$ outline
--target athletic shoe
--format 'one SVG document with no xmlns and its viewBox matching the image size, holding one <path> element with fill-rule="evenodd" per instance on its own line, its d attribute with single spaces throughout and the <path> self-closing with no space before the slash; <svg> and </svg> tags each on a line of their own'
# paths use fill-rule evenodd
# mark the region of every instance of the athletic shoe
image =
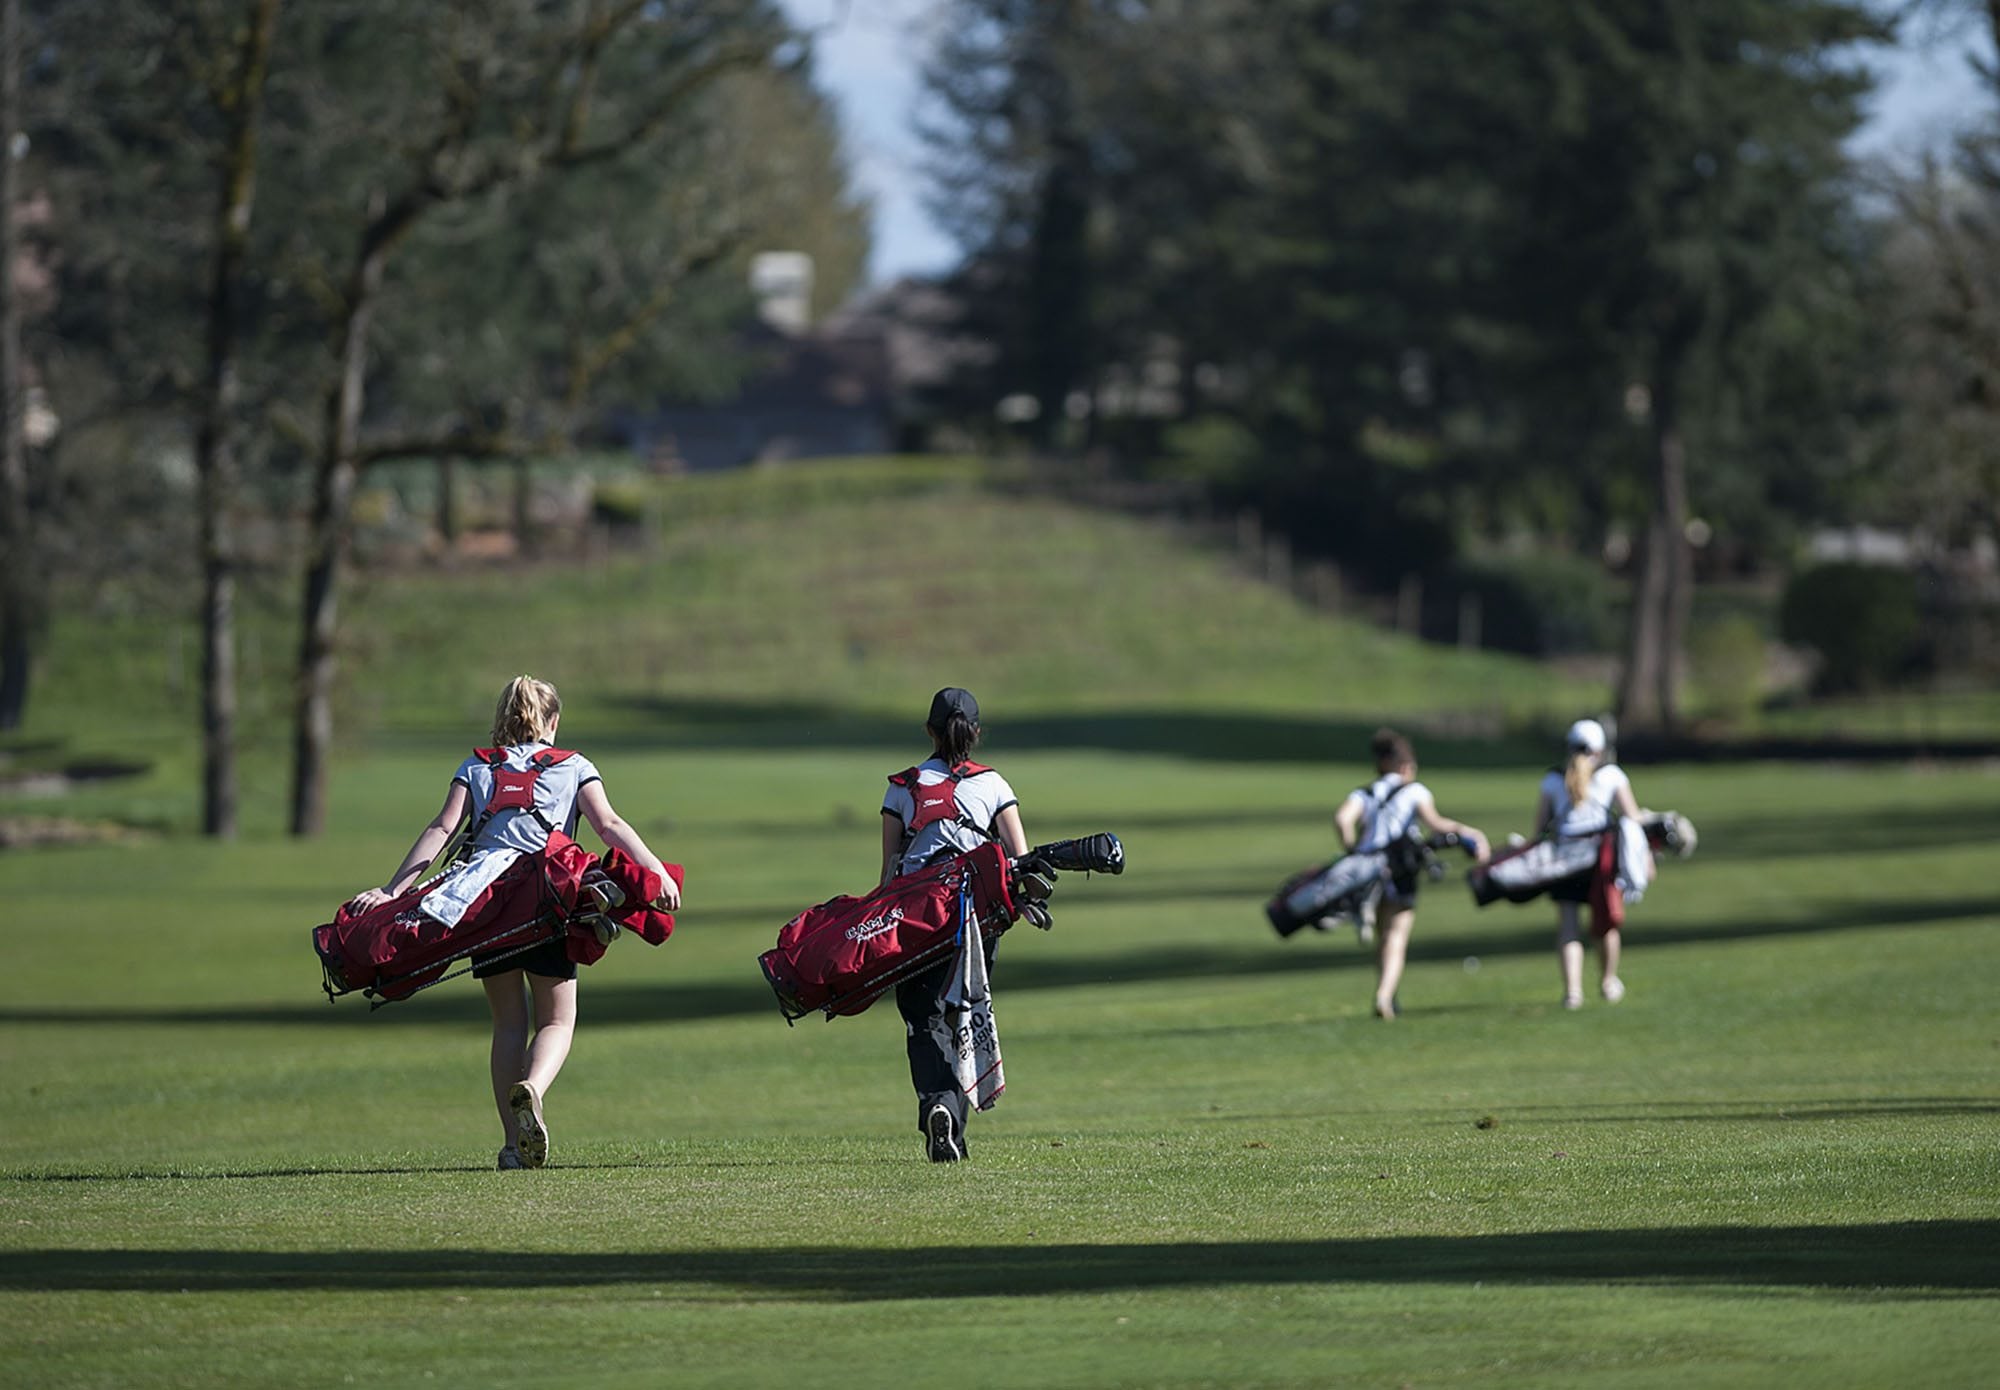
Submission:
<svg viewBox="0 0 2000 1390">
<path fill-rule="evenodd" d="M 1625 988 L 1620 979 L 1615 976 L 1604 978 L 1601 985 L 1602 996 L 1607 1003 L 1617 1004 L 1625 995 Z"/>
<path fill-rule="evenodd" d="M 1565 994 L 1562 1000 L 1562 1007 L 1566 1010 L 1579 1010 L 1583 1005 L 1583 999 L 1581 994 Z"/>
<path fill-rule="evenodd" d="M 932 1107 L 926 1116 L 925 1125 L 928 1158 L 931 1162 L 938 1163 L 960 1161 L 966 1154 L 949 1109 L 940 1103 Z"/>
<path fill-rule="evenodd" d="M 518 1135 L 516 1147 L 523 1167 L 537 1170 L 545 1165 L 549 1147 L 549 1134 L 543 1118 L 541 1098 L 530 1083 L 524 1080 L 516 1083 L 509 1094 L 509 1107 L 516 1121 Z"/>
<path fill-rule="evenodd" d="M 1393 998 L 1386 1007 L 1378 1001 L 1374 1006 L 1374 1013 L 1376 1017 L 1386 1020 L 1393 1020 L 1400 1016 L 1400 1009 L 1398 1001 Z"/>
<path fill-rule="evenodd" d="M 499 1150 L 497 1158 L 497 1171 L 522 1170 L 525 1166 L 519 1153 L 513 1146 L 507 1146 Z"/>
</svg>

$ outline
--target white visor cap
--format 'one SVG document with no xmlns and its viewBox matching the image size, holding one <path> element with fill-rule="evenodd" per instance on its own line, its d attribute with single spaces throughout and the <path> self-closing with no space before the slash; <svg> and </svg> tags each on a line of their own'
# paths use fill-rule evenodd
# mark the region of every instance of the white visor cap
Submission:
<svg viewBox="0 0 2000 1390">
<path fill-rule="evenodd" d="M 1573 751 L 1580 751 L 1594 754 L 1604 752 L 1607 742 L 1604 728 L 1599 722 L 1589 719 L 1580 719 L 1571 725 L 1566 736 L 1567 747 Z"/>
</svg>

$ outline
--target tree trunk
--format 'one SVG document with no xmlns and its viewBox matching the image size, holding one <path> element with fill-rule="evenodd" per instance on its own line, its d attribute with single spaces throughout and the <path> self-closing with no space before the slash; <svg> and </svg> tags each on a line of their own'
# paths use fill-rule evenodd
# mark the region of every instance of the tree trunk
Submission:
<svg viewBox="0 0 2000 1390">
<path fill-rule="evenodd" d="M 1678 698 L 1684 642 L 1692 598 L 1692 568 L 1685 538 L 1688 508 L 1684 444 L 1679 422 L 1675 367 L 1660 373 L 1653 396 L 1653 506 L 1640 553 L 1640 568 L 1634 587 L 1626 660 L 1615 706 L 1621 727 L 1628 729 L 1674 728 L 1679 720 Z"/>
<path fill-rule="evenodd" d="M 39 607 L 23 426 L 25 385 L 21 346 L 20 307 L 13 277 L 19 245 L 15 220 L 17 168 L 14 140 L 20 126 L 21 17 L 19 0 L 0 0 L 0 731 L 17 728 L 25 715 L 33 654 L 33 632 Z"/>
<path fill-rule="evenodd" d="M 436 524 L 444 550 L 448 553 L 455 549 L 459 536 L 459 526 L 457 504 L 457 456 L 447 452 L 438 456 L 436 484 L 438 491 L 436 511 Z"/>
<path fill-rule="evenodd" d="M 204 742 L 204 832 L 219 838 L 234 838 L 238 828 L 236 745 L 237 679 L 234 622 L 236 555 L 230 520 L 236 489 L 237 330 L 243 269 L 247 257 L 255 188 L 257 124 L 280 0 L 255 0 L 226 108 L 231 124 L 224 154 L 209 302 L 207 376 L 197 447 L 201 563 L 202 719 Z"/>
<path fill-rule="evenodd" d="M 534 554 L 538 543 L 533 514 L 533 483 L 530 462 L 526 457 L 517 457 L 512 464 L 512 524 L 517 555 L 525 558 Z"/>
<path fill-rule="evenodd" d="M 295 721 L 291 834 L 314 837 L 324 829 L 327 772 L 332 738 L 331 699 L 336 667 L 337 600 L 340 562 L 352 496 L 358 474 L 359 433 L 365 399 L 369 332 L 389 246 L 377 243 L 361 256 L 348 294 L 346 314 L 341 330 L 338 379 L 328 398 L 326 430 L 315 478 L 305 579 Z"/>
<path fill-rule="evenodd" d="M 1692 553 L 1687 540 L 1689 505 L 1683 436 L 1676 417 L 1662 427 L 1657 446 L 1660 523 L 1656 529 L 1665 554 L 1660 629 L 1660 655 L 1656 666 L 1657 700 L 1662 728 L 1677 729 L 1681 721 L 1680 698 L 1685 666 L 1685 652 L 1693 599 Z"/>
<path fill-rule="evenodd" d="M 1028 290 L 1029 348 L 1034 376 L 1034 391 L 1039 407 L 1030 436 L 1042 451 L 1060 451 L 1069 435 L 1068 406 L 1071 393 L 1089 377 L 1090 297 L 1087 228 L 1086 156 L 1080 152 L 1080 141 L 1064 133 L 1057 138 L 1057 153 L 1045 178 L 1032 252 Z"/>
</svg>

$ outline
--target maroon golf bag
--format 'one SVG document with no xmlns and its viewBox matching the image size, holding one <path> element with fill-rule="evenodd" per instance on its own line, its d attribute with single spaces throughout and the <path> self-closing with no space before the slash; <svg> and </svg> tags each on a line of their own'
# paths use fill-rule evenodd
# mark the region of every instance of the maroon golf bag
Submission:
<svg viewBox="0 0 2000 1390">
<path fill-rule="evenodd" d="M 1024 915 L 1043 928 L 1050 924 L 1045 901 L 1060 870 L 1122 873 L 1124 853 L 1116 835 L 1103 834 L 1036 847 L 1014 861 L 994 842 L 896 878 L 866 896 L 839 896 L 802 912 L 781 929 L 775 946 L 758 957 L 760 966 L 788 1023 L 817 1009 L 831 1017 L 858 1014 L 898 984 L 948 959 L 956 948 L 967 913 L 977 919 L 982 936 L 998 936 Z"/>
<path fill-rule="evenodd" d="M 323 966 L 322 986 L 329 998 L 359 990 L 377 1006 L 401 1000 L 455 975 L 450 967 L 473 956 L 505 959 L 552 941 L 561 941 L 570 960 L 590 965 L 605 952 L 598 917 L 655 945 L 665 942 L 674 925 L 671 915 L 648 906 L 663 890 L 659 877 L 614 847 L 601 860 L 557 830 L 542 851 L 522 855 L 476 896 L 456 923 L 448 924 L 424 912 L 420 905 L 436 880 L 425 883 L 371 909 L 356 913 L 345 903 L 331 922 L 312 929 L 313 944 Z M 595 897 L 582 893 L 585 875 L 596 873 L 611 881 L 623 896 L 623 904 L 600 915 Z M 668 873 L 680 883 L 680 866 L 666 865 Z"/>
<path fill-rule="evenodd" d="M 997 844 L 990 844 L 894 879 L 863 897 L 839 896 L 800 913 L 780 931 L 776 945 L 758 959 L 788 1021 L 820 1008 L 829 1016 L 859 1014 L 887 990 L 947 958 L 959 937 L 962 894 L 966 894 L 983 933 L 997 936 L 1019 918 L 1007 858 Z"/>
</svg>

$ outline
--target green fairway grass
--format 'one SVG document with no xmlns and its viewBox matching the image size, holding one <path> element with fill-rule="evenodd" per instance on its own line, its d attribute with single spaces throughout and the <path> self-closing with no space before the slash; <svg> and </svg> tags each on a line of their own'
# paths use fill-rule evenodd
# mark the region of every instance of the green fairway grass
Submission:
<svg viewBox="0 0 2000 1390">
<path fill-rule="evenodd" d="M 1498 836 L 1526 830 L 1551 738 L 1605 692 L 1522 661 L 1424 646 L 1301 606 L 1174 527 L 1083 512 L 939 460 L 661 483 L 648 544 L 517 568 L 358 576 L 348 598 L 329 834 L 308 844 L 281 837 L 287 608 L 274 591 L 247 595 L 243 839 L 198 840 L 191 635 L 160 613 L 102 607 L 58 617 L 28 731 L 3 747 L 15 768 L 135 762 L 140 774 L 0 797 L 0 813 L 126 826 L 122 839 L 0 856 L 0 1386 L 1477 1386 L 1982 1386 L 2000 1356 L 2000 780 L 1990 766 L 1764 764 L 1633 768 L 1641 803 L 1691 815 L 1702 844 L 1630 912 L 1623 1004 L 1562 1011 L 1549 906 L 1473 908 L 1457 862 L 1423 895 L 1397 1022 L 1371 1018 L 1372 959 L 1349 932 L 1276 938 L 1260 905 L 1287 874 L 1331 855 L 1333 806 L 1358 781 L 1375 720 L 1411 726 L 1442 810 Z M 463 979 L 383 1010 L 323 998 L 307 932 L 349 895 L 388 876 L 486 723 L 501 680 L 521 669 L 553 677 L 566 695 L 562 739 L 598 761 L 618 809 L 689 876 L 679 931 L 658 950 L 627 938 L 583 976 L 576 1050 L 548 1100 L 551 1167 L 498 1174 L 481 994 Z M 873 884 L 883 777 L 918 759 L 929 692 L 947 682 L 976 689 L 1032 840 L 1114 829 L 1129 852 L 1122 878 L 1065 876 L 1049 934 L 1020 925 L 1001 942 L 994 984 L 1010 1089 L 971 1129 L 969 1163 L 925 1163 L 894 1008 L 786 1028 L 754 961 L 802 906 Z"/>
<path fill-rule="evenodd" d="M 890 750 L 647 749 L 635 737 L 601 758 L 621 809 L 691 874 L 680 931 L 659 951 L 625 941 L 584 977 L 577 1051 L 548 1103 L 555 1155 L 544 1172 L 491 1173 L 499 1126 L 484 1095 L 484 1008 L 466 980 L 379 1012 L 320 1000 L 305 930 L 346 893 L 387 873 L 457 751 L 448 743 L 344 767 L 326 844 L 154 842 L 0 858 L 13 952 L 0 996 L 7 1124 L 0 1126 L 0 1357 L 15 1384 L 878 1384 L 952 1373 L 977 1385 L 1635 1384 L 1981 1384 L 2000 1343 L 1999 905 L 1990 879 L 2000 810 L 1988 772 L 1642 769 L 1641 796 L 1696 817 L 1704 845 L 1631 913 L 1624 1004 L 1562 1012 L 1545 907 L 1475 909 L 1454 880 L 1425 895 L 1399 1022 L 1369 1018 L 1370 966 L 1350 934 L 1277 940 L 1258 910 L 1275 881 L 1328 848 L 1327 812 L 1360 769 L 1020 746 L 1004 759 L 1036 838 L 1110 827 L 1124 833 L 1132 867 L 1121 879 L 1064 880 L 1053 933 L 1019 927 L 1002 942 L 995 988 L 1011 1086 L 956 1168 L 924 1163 L 893 1010 L 785 1028 L 753 962 L 795 908 L 872 877 L 872 801 Z M 1497 833 L 1524 825 L 1535 770 L 1432 767 L 1441 804 Z"/>
</svg>

